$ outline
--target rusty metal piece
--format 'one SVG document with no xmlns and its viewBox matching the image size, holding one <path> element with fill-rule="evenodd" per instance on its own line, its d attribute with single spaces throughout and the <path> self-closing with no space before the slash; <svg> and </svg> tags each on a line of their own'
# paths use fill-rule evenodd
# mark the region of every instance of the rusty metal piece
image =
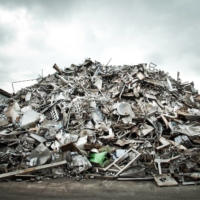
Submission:
<svg viewBox="0 0 200 200">
<path fill-rule="evenodd" d="M 0 174 L 0 179 L 3 179 L 9 177 L 15 176 L 21 174 L 29 173 L 34 172 L 40 170 L 51 168 L 61 166 L 67 164 L 67 160 L 66 162 L 65 160 L 60 162 L 48 164 L 35 167 L 25 169 L 21 170 L 19 170 L 11 172 Z"/>
<path fill-rule="evenodd" d="M 57 64 L 54 64 L 53 67 L 60 75 L 62 74 L 62 70 L 59 68 Z"/>
</svg>

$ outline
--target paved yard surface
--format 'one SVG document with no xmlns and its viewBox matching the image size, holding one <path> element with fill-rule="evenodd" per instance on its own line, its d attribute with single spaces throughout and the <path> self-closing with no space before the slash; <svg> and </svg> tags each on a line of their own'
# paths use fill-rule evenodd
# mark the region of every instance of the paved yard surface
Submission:
<svg viewBox="0 0 200 200">
<path fill-rule="evenodd" d="M 160 188 L 155 185 L 154 181 L 139 182 L 127 181 L 123 181 L 99 180 L 95 179 L 83 180 L 78 182 L 73 179 L 65 178 L 60 179 L 56 179 L 44 181 L 42 183 L 34 182 L 14 182 L 16 181 L 8 182 L 0 182 L 0 200 L 9 199 L 21 199 L 19 200 L 26 199 L 42 200 L 45 199 L 67 199 L 71 200 L 75 199 L 86 200 L 94 199 L 125 200 L 129 199 L 152 200 L 192 200 L 196 200 L 200 199 L 200 186 L 188 186 L 166 187 Z"/>
</svg>

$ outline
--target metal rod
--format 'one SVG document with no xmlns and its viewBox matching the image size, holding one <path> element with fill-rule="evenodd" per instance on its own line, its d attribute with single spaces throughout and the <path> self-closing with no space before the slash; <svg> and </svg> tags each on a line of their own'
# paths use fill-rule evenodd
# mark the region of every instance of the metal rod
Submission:
<svg viewBox="0 0 200 200">
<path fill-rule="evenodd" d="M 29 81 L 38 80 L 36 79 L 32 79 L 28 80 L 18 81 L 12 82 L 13 93 L 15 93 L 14 87 L 14 83 L 24 82 Z"/>
<path fill-rule="evenodd" d="M 116 180 L 121 181 L 139 181 L 150 180 L 154 180 L 154 178 L 152 177 L 145 177 L 143 178 L 119 178 Z"/>
<path fill-rule="evenodd" d="M 65 161 L 62 161 L 54 163 L 44 165 L 40 166 L 32 167 L 33 168 L 28 168 L 20 170 L 17 170 L 15 171 L 2 174 L 0 174 L 0 179 L 9 177 L 18 175 L 22 174 L 29 173 L 40 170 L 45 169 L 51 168 L 53 167 L 57 167 L 63 165 L 64 165 L 68 162 L 64 160 Z"/>
<path fill-rule="evenodd" d="M 105 66 L 107 66 L 110 62 L 112 58 L 110 58 L 110 60 L 108 62 Z"/>
</svg>

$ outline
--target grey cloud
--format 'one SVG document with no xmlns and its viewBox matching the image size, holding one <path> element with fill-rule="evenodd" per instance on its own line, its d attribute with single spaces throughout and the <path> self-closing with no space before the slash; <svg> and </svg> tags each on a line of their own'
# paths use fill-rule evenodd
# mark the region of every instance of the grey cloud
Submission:
<svg viewBox="0 0 200 200">
<path fill-rule="evenodd" d="M 32 61 L 29 63 L 30 62 L 23 61 L 19 58 L 13 57 L 14 56 L 9 56 L 5 54 L 2 53 L 0 56 L 0 75 L 1 73 L 0 80 L 0 88 L 2 88 L 6 83 L 10 83 L 10 86 L 12 82 L 16 81 L 24 80 L 22 79 L 21 78 L 24 74 L 25 76 L 25 80 L 36 78 L 38 77 L 38 70 L 35 66 L 34 68 L 34 62 Z M 25 60 L 25 58 L 23 59 Z M 24 62 L 24 64 L 22 63 Z M 28 62 L 29 64 L 27 64 Z M 31 64 L 32 62 L 33 64 Z M 19 79 L 20 76 L 20 80 Z"/>
<path fill-rule="evenodd" d="M 8 27 L 1 25 L 0 26 L 0 45 L 5 45 L 11 42 L 15 39 L 15 30 L 9 27 Z"/>
<path fill-rule="evenodd" d="M 48 45 L 45 40 L 41 37 L 31 37 L 28 41 L 28 45 L 31 46 L 29 47 L 40 51 L 44 50 L 44 51 L 48 50 Z"/>
<path fill-rule="evenodd" d="M 10 84 L 13 80 L 11 76 L 11 72 L 15 69 L 14 68 L 12 64 L 13 62 L 13 58 L 10 57 L 5 55 L 0 55 L 0 73 L 1 71 L 0 75 L 1 73 L 0 80 L 0 89 L 5 83 L 10 82 Z"/>
<path fill-rule="evenodd" d="M 9 56 L 4 53 L 5 54 L 1 53 L 0 56 L 0 64 L 3 68 L 3 65 L 5 69 L 6 67 L 6 70 L 10 70 L 4 65 L 6 64 L 10 64 L 14 62 L 14 58 Z"/>
<path fill-rule="evenodd" d="M 47 20 L 48 18 L 52 20 L 53 19 L 59 19 L 66 16 L 67 14 L 68 18 L 71 14 L 74 4 L 76 5 L 76 0 L 70 1 L 72 0 L 61 0 L 57 1 L 53 0 L 33 0 L 35 1 L 29 0 L 8 0 L 10 1 L 5 0 L 1 0 L 0 4 L 5 7 L 9 9 L 24 8 L 28 10 L 28 12 L 34 15 L 34 17 L 39 18 L 43 21 L 43 20 Z"/>
<path fill-rule="evenodd" d="M 194 70 L 196 75 L 199 75 L 200 71 L 198 67 L 200 64 L 199 56 L 200 46 L 200 25 L 199 21 L 200 15 L 200 1 L 178 0 L 169 1 L 163 0 L 125 0 L 121 1 L 111 0 L 70 0 L 72 1 L 61 0 L 57 1 L 53 0 L 8 0 L 1 0 L 0 7 L 7 9 L 25 8 L 34 21 L 34 24 L 30 26 L 34 30 L 40 30 L 45 33 L 38 36 L 31 35 L 27 40 L 27 44 L 30 49 L 38 53 L 32 55 L 24 61 L 18 60 L 21 66 L 26 65 L 30 62 L 33 73 L 29 75 L 39 74 L 33 66 L 38 64 L 38 69 L 48 65 L 49 69 L 53 63 L 57 62 L 61 67 L 69 64 L 81 61 L 85 57 L 97 58 L 102 56 L 107 49 L 121 49 L 120 53 L 127 49 L 132 49 L 137 47 L 145 59 L 141 62 L 153 62 L 159 65 L 159 68 L 165 68 L 167 72 L 173 71 L 175 65 L 178 72 L 187 73 L 190 69 Z M 73 43 L 61 50 L 62 52 L 57 52 L 53 47 L 49 47 L 45 39 L 45 34 L 48 35 L 45 29 L 45 24 L 51 25 L 58 24 L 64 27 L 70 23 L 74 24 L 74 21 L 83 26 L 82 34 L 84 35 L 84 40 L 82 45 L 75 47 L 81 50 L 75 55 L 65 55 L 63 52 L 67 49 L 74 48 Z M 0 34 L 3 34 L 4 40 L 4 44 L 8 45 L 5 41 L 5 36 L 11 35 L 11 32 L 0 29 Z M 113 53 L 108 51 L 108 60 L 111 56 L 114 62 L 115 58 Z M 100 31 L 107 36 L 104 37 L 98 37 L 97 31 Z M 76 40 L 75 35 L 71 40 Z M 47 67 L 45 71 L 49 70 Z M 11 63 L 9 66 L 13 66 Z M 37 57 L 38 63 L 36 61 Z"/>
<path fill-rule="evenodd" d="M 157 65 L 161 65 L 165 62 L 165 58 L 164 57 L 161 53 L 157 52 L 153 53 L 152 53 L 146 56 L 145 58 L 148 62 L 152 62 Z"/>
</svg>

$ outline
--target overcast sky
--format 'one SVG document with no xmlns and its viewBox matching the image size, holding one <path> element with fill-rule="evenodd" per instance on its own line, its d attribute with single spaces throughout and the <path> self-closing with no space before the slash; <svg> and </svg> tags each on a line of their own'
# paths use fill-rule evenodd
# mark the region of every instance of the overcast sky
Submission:
<svg viewBox="0 0 200 200">
<path fill-rule="evenodd" d="M 0 0 L 0 88 L 12 92 L 11 82 L 37 78 L 43 69 L 45 76 L 54 72 L 52 67 L 55 62 L 62 68 L 72 65 L 70 63 L 78 64 L 83 62 L 85 58 L 89 57 L 102 63 L 106 64 L 111 57 L 111 65 L 147 63 L 152 62 L 158 65 L 158 68 L 167 71 L 175 78 L 177 71 L 180 71 L 180 76 L 183 81 L 194 81 L 196 89 L 200 90 L 200 5 L 200 1 L 196 0 L 86 0 Z M 15 84 L 16 90 L 25 85 L 19 84 Z"/>
</svg>

